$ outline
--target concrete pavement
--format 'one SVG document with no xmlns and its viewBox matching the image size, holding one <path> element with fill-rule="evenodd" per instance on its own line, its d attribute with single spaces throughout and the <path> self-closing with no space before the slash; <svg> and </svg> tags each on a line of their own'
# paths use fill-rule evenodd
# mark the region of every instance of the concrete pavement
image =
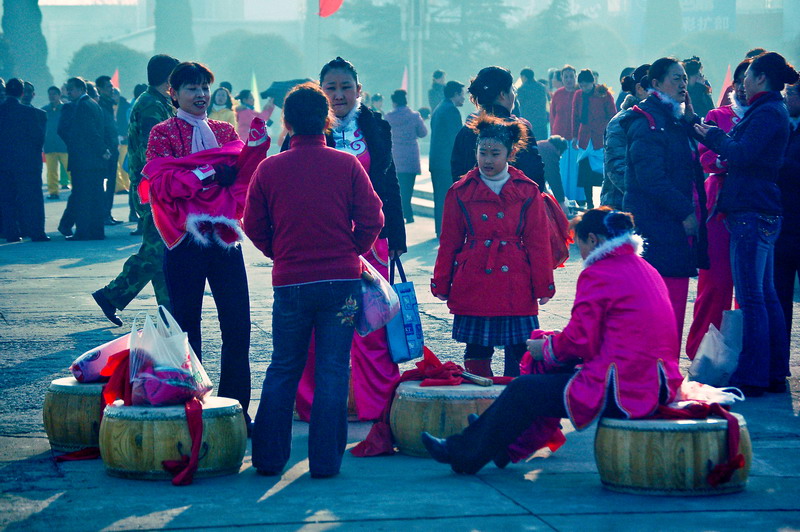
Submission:
<svg viewBox="0 0 800 532">
<path fill-rule="evenodd" d="M 707 498 L 634 496 L 615 493 L 602 489 L 593 456 L 594 428 L 578 433 L 567 426 L 567 444 L 556 453 L 497 470 L 492 464 L 475 476 L 458 476 L 434 461 L 397 455 L 362 459 L 346 454 L 340 477 L 312 481 L 307 472 L 307 425 L 296 422 L 291 463 L 280 479 L 256 476 L 249 460 L 249 447 L 239 475 L 199 480 L 189 487 L 173 487 L 169 482 L 124 480 L 107 476 L 100 461 L 55 463 L 42 426 L 41 410 L 44 391 L 51 380 L 68 374 L 66 368 L 78 354 L 128 331 L 135 312 L 154 309 L 155 299 L 149 286 L 122 314 L 126 326 L 118 329 L 105 320 L 89 294 L 115 277 L 125 259 L 139 246 L 129 224 L 108 228 L 105 242 L 66 242 L 54 229 L 66 201 L 47 202 L 47 228 L 53 242 L 0 244 L 0 524 L 3 530 L 70 530 L 217 529 L 242 528 L 280 530 L 800 530 L 800 381 L 791 378 L 791 393 L 749 400 L 734 409 L 745 416 L 753 442 L 754 458 L 747 490 L 739 494 Z M 436 253 L 432 219 L 419 216 L 409 228 L 409 252 L 403 264 L 417 287 L 427 344 L 444 360 L 461 361 L 462 347 L 450 340 L 451 319 L 444 304 L 430 296 L 427 287 Z M 255 412 L 271 348 L 271 311 L 270 262 L 248 243 L 244 250 L 251 290 L 253 395 L 251 413 Z M 574 259 L 556 273 L 558 296 L 541 311 L 540 319 L 544 328 L 562 328 L 568 319 L 580 262 Z M 213 300 L 207 292 L 203 321 L 204 359 L 211 379 L 218 382 L 220 340 Z M 800 333 L 796 320 L 792 350 L 792 374 L 800 376 Z M 351 446 L 366 436 L 370 423 L 350 423 Z M 115 218 L 127 218 L 123 196 L 116 196 Z M 496 357 L 495 371 L 502 371 L 502 358 Z"/>
</svg>

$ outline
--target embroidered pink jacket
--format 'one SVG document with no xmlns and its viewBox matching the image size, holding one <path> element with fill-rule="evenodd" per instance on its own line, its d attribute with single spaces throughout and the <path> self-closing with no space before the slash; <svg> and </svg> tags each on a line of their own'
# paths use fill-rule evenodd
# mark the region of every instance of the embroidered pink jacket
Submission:
<svg viewBox="0 0 800 532">
<path fill-rule="evenodd" d="M 565 388 L 564 402 L 571 421 L 577 429 L 587 428 L 604 409 L 608 387 L 614 383 L 616 405 L 630 418 L 649 417 L 659 406 L 659 392 L 663 382 L 669 392 L 665 404 L 672 401 L 682 381 L 678 363 L 679 345 L 674 315 L 665 285 L 659 273 L 635 252 L 639 243 L 628 234 L 607 242 L 593 251 L 585 261 L 586 266 L 579 277 L 570 322 L 560 334 L 549 336 L 544 348 L 545 361 L 564 362 L 578 358 L 584 362 Z"/>
<path fill-rule="evenodd" d="M 250 180 L 257 166 L 265 157 L 270 144 L 264 121 L 259 118 L 253 120 L 246 146 L 237 136 L 231 124 L 210 120 L 209 124 L 221 146 L 191 154 L 191 126 L 183 120 L 172 118 L 155 126 L 151 131 L 147 154 L 148 161 L 142 172 L 144 178 L 138 187 L 142 202 L 151 204 L 154 222 L 168 249 L 174 249 L 189 233 L 201 245 L 218 244 L 226 248 L 243 239 L 241 220 Z M 226 164 L 237 168 L 237 178 L 231 186 L 222 187 L 215 180 L 214 164 Z"/>
</svg>

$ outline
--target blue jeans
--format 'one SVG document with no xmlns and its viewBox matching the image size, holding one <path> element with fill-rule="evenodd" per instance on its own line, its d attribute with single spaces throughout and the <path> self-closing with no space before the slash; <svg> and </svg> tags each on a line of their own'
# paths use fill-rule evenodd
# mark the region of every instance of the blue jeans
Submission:
<svg viewBox="0 0 800 532">
<path fill-rule="evenodd" d="M 266 374 L 252 437 L 252 458 L 254 467 L 261 471 L 274 474 L 282 471 L 290 457 L 292 434 L 293 407 L 299 381 L 306 363 L 311 335 L 313 329 L 316 346 L 315 390 L 310 419 L 308 450 L 310 473 L 315 476 L 330 476 L 338 473 L 347 441 L 347 410 L 350 352 L 356 315 L 359 310 L 361 292 L 359 280 L 347 281 L 329 281 L 275 288 L 273 310 L 273 349 L 272 360 Z"/>
<path fill-rule="evenodd" d="M 730 214 L 726 221 L 731 234 L 731 254 L 732 272 L 736 298 L 744 314 L 743 347 L 737 368 L 731 378 L 731 384 L 766 387 L 772 382 L 779 382 L 789 375 L 789 349 L 783 313 L 774 285 L 774 249 L 781 227 L 781 217 L 764 215 L 752 212 Z"/>
</svg>

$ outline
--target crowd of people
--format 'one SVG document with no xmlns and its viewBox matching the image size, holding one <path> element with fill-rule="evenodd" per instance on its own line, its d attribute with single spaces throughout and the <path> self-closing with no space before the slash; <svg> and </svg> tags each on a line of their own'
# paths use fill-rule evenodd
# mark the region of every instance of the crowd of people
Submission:
<svg viewBox="0 0 800 532">
<path fill-rule="evenodd" d="M 527 351 L 540 371 L 517 378 L 485 414 L 461 434 L 442 441 L 427 434 L 422 439 L 434 457 L 461 472 L 475 472 L 492 459 L 505 463 L 504 450 L 538 418 L 568 417 L 582 429 L 598 416 L 645 417 L 675 396 L 690 277 L 700 277 L 685 353 L 692 359 L 710 325 L 720 326 L 723 311 L 731 308 L 734 293 L 744 315 L 743 348 L 731 382 L 749 397 L 786 392 L 794 285 L 800 266 L 800 86 L 797 72 L 779 53 L 752 50 L 735 70 L 731 89 L 715 109 L 700 59 L 661 58 L 622 72 L 619 97 L 591 71 L 566 65 L 539 81 L 528 67 L 516 79 L 506 67 L 487 66 L 466 84 L 435 71 L 426 109 L 411 110 L 405 89 L 391 93 L 392 110 L 384 114 L 382 95 L 363 93 L 355 65 L 339 57 L 323 65 L 317 81 L 296 85 L 284 99 L 280 153 L 267 158 L 272 100 L 258 113 L 249 89 L 234 95 L 230 82 L 217 84 L 209 67 L 160 54 L 149 59 L 146 78 L 129 104 L 106 75 L 92 83 L 76 76 L 48 90 L 48 103 L 40 110 L 31 106 L 35 87 L 17 78 L 4 82 L 0 115 L 0 199 L 3 235 L 8 242 L 51 240 L 44 230 L 43 161 L 50 200 L 71 185 L 71 193 L 57 230 L 69 240 L 103 240 L 104 226 L 119 223 L 110 213 L 115 193 L 129 191 L 130 217 L 143 241 L 115 279 L 91 295 L 108 319 L 121 326 L 119 314 L 148 283 L 184 329 L 198 358 L 203 357 L 200 319 L 206 282 L 215 300 L 222 337 L 219 394 L 241 402 L 253 440 L 253 464 L 261 475 L 280 475 L 289 459 L 293 410 L 310 423 L 309 460 L 312 477 L 337 475 L 346 443 L 348 394 L 360 420 L 377 420 L 390 400 L 400 372 L 390 357 L 385 328 L 362 337 L 353 333 L 360 304 L 359 280 L 366 262 L 387 278 L 390 261 L 406 252 L 406 225 L 414 221 L 411 199 L 421 167 L 418 139 L 431 135 L 429 165 L 433 185 L 438 253 L 430 289 L 454 314 L 452 339 L 465 345 L 464 368 L 475 375 L 491 377 L 494 348 L 504 346 L 504 376 L 517 377 Z M 240 243 L 246 235 L 273 263 L 273 351 L 255 421 L 250 421 L 250 315 L 248 282 Z M 571 226 L 584 262 L 570 321 L 564 331 L 544 332 L 537 310 L 555 296 L 552 215 L 548 200 L 573 217 Z M 468 97 L 476 110 L 464 119 L 460 110 Z M 600 208 L 594 208 L 594 187 L 600 187 Z"/>
</svg>

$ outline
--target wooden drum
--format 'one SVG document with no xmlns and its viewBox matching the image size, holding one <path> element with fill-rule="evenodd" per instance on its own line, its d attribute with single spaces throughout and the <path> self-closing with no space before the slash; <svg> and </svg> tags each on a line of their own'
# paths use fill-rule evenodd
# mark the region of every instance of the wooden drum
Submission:
<svg viewBox="0 0 800 532">
<path fill-rule="evenodd" d="M 502 385 L 483 387 L 472 384 L 464 384 L 457 386 L 441 386 L 421 387 L 418 381 L 408 381 L 400 384 L 397 389 L 390 413 L 390 425 L 394 438 L 401 453 L 418 457 L 430 457 L 420 438 L 421 432 L 426 431 L 437 437 L 444 438 L 462 431 L 468 425 L 467 416 L 472 413 L 480 414 L 486 410 L 506 387 Z"/>
<path fill-rule="evenodd" d="M 105 410 L 99 436 L 101 456 L 108 474 L 112 476 L 139 479 L 170 479 L 171 475 L 162 468 L 162 460 L 177 460 L 191 452 L 192 442 L 186 421 L 184 406 L 117 406 L 109 405 Z M 239 471 L 246 449 L 247 433 L 241 405 L 234 399 L 218 397 L 206 397 L 203 407 L 203 432 L 199 463 L 195 477 L 199 478 L 235 474 Z"/>
<path fill-rule="evenodd" d="M 713 467 L 728 460 L 727 449 L 727 420 L 715 418 L 696 420 L 628 420 L 600 418 L 595 439 L 595 459 L 602 483 L 607 489 L 628 493 L 684 496 L 689 495 L 713 495 L 738 492 L 745 488 L 752 459 L 752 448 L 749 434 L 744 417 L 734 413 L 740 424 L 740 438 L 739 451 L 745 458 L 745 467 L 735 471 L 729 482 L 712 488 L 705 479 Z"/>
<path fill-rule="evenodd" d="M 97 447 L 102 414 L 102 395 L 103 383 L 79 383 L 73 376 L 53 380 L 45 395 L 43 410 L 43 422 L 52 450 L 70 452 L 89 447 Z"/>
</svg>

